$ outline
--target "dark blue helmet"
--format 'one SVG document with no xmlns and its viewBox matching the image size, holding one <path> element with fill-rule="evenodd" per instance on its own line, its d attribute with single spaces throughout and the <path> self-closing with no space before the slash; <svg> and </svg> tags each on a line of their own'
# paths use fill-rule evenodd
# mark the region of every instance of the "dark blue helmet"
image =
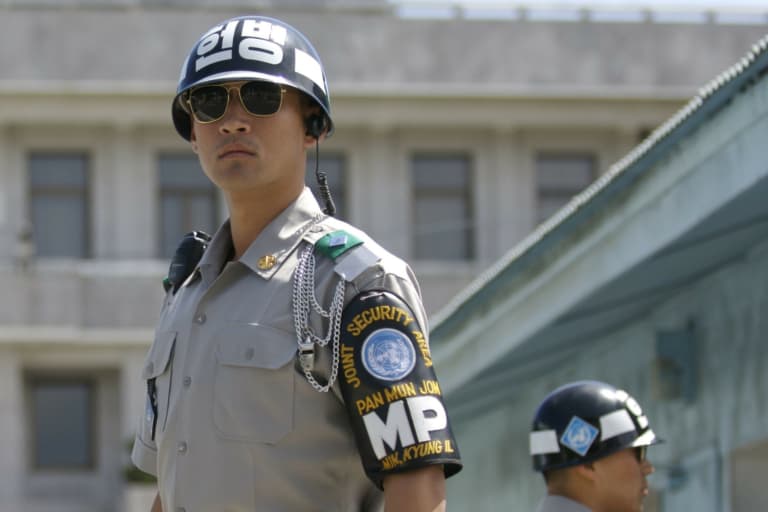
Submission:
<svg viewBox="0 0 768 512">
<path fill-rule="evenodd" d="M 175 97 L 172 104 L 172 118 L 177 131 L 184 138 L 189 140 L 191 133 L 191 118 L 184 105 L 183 96 L 190 89 L 206 84 L 245 80 L 267 81 L 292 87 L 306 94 L 322 108 L 322 129 L 330 134 L 333 129 L 327 80 L 319 55 L 306 37 L 290 25 L 279 20 L 260 16 L 244 16 L 230 19 L 209 29 L 193 47 L 183 65 Z"/>
<path fill-rule="evenodd" d="M 626 448 L 646 446 L 660 442 L 650 427 L 649 422 L 637 401 L 624 391 L 602 382 L 594 381 L 578 381 L 558 388 L 549 394 L 539 406 L 535 414 L 530 439 L 530 450 L 535 471 L 547 471 L 587 463 Z"/>
</svg>

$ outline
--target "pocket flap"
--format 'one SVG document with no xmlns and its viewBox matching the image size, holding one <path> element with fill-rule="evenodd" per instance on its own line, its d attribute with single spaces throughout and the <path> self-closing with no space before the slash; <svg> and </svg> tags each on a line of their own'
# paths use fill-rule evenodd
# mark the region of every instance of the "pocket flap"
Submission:
<svg viewBox="0 0 768 512">
<path fill-rule="evenodd" d="M 156 333 L 155 339 L 147 355 L 142 372 L 142 379 L 147 380 L 157 377 L 162 374 L 167 370 L 172 354 L 176 339 L 177 331 L 162 331 Z"/>
<path fill-rule="evenodd" d="M 216 350 L 218 362 L 224 365 L 272 369 L 281 368 L 294 358 L 297 350 L 297 344 L 295 340 L 295 333 L 285 331 L 267 326 L 250 324 L 232 324 L 220 330 L 216 342 L 217 346 Z"/>
</svg>

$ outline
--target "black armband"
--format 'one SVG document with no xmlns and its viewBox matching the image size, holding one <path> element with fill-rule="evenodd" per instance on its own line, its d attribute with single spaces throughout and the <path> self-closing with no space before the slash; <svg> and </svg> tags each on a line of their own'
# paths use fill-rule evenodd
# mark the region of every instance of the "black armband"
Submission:
<svg viewBox="0 0 768 512">
<path fill-rule="evenodd" d="M 411 309 L 402 299 L 388 291 L 375 290 L 361 293 L 346 306 L 342 318 L 340 353 L 340 386 L 366 474 L 380 487 L 387 474 L 438 464 L 443 464 L 446 477 L 461 470 L 459 452 L 450 427 L 440 388 L 433 369 L 428 343 L 423 331 Z"/>
</svg>

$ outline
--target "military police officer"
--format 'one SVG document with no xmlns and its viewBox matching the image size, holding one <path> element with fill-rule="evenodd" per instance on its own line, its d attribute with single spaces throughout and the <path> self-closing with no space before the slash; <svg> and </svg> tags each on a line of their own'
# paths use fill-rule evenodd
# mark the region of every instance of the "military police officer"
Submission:
<svg viewBox="0 0 768 512">
<path fill-rule="evenodd" d="M 534 469 L 543 473 L 547 488 L 547 494 L 537 512 L 640 512 L 648 492 L 646 477 L 655 470 L 646 457 L 647 447 L 659 442 L 638 402 L 624 391 L 602 382 L 592 381 L 579 381 L 557 388 L 545 398 L 536 411 L 530 436 L 530 447 Z"/>
<path fill-rule="evenodd" d="M 211 238 L 199 232 L 188 235 L 177 252 L 165 283 L 167 292 L 155 338 L 144 365 L 147 398 L 131 457 L 138 468 L 158 476 L 158 494 L 152 511 L 207 512 L 396 510 L 429 511 L 445 509 L 445 479 L 462 467 L 429 352 L 427 325 L 418 285 L 409 267 L 359 230 L 333 217 L 332 202 L 319 172 L 324 211 L 304 183 L 306 152 L 333 131 L 326 75 L 315 49 L 299 31 L 279 20 L 258 16 L 232 18 L 210 29 L 196 43 L 185 62 L 171 111 L 176 130 L 190 143 L 209 179 L 224 193 L 230 217 Z"/>
</svg>

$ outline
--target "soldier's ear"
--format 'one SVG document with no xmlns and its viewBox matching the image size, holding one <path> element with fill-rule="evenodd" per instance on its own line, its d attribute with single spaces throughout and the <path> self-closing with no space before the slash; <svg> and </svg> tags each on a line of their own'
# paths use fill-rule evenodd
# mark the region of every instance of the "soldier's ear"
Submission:
<svg viewBox="0 0 768 512">
<path fill-rule="evenodd" d="M 572 467 L 571 469 L 579 478 L 591 481 L 594 481 L 596 478 L 596 474 L 595 469 L 593 463 L 585 463 Z"/>
</svg>

